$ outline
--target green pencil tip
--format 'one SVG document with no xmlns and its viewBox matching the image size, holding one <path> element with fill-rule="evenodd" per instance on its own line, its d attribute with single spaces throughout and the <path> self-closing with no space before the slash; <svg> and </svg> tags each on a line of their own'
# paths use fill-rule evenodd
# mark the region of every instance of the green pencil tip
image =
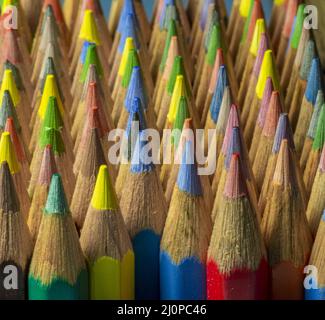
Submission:
<svg viewBox="0 0 325 320">
<path fill-rule="evenodd" d="M 211 66 L 215 65 L 214 64 L 217 51 L 221 46 L 221 33 L 220 26 L 219 24 L 215 24 L 213 27 L 209 42 L 208 46 L 207 57 L 206 55 L 207 63 Z"/>
<path fill-rule="evenodd" d="M 177 76 L 181 75 L 183 76 L 185 80 L 186 92 L 189 98 L 190 93 L 189 86 L 185 72 L 183 56 L 176 56 L 173 64 L 170 76 L 167 83 L 167 91 L 170 96 L 173 94 L 174 88 L 176 82 Z"/>
<path fill-rule="evenodd" d="M 122 80 L 122 86 L 123 88 L 127 88 L 129 85 L 132 73 L 134 67 L 139 66 L 140 66 L 138 55 L 136 50 L 134 49 L 133 49 L 129 51 L 128 58 L 126 64 L 125 71 Z"/>
<path fill-rule="evenodd" d="M 43 122 L 43 127 L 49 128 L 53 128 L 57 130 L 60 130 L 63 126 L 63 122 L 61 114 L 58 105 L 56 97 L 51 96 L 48 100 L 48 104 L 46 109 L 45 116 Z"/>
<path fill-rule="evenodd" d="M 304 22 L 305 18 L 305 11 L 304 13 L 305 8 L 305 4 L 300 4 L 298 8 L 295 25 L 294 30 L 291 41 L 291 47 L 295 49 L 297 49 L 299 44 L 302 32 Z"/>
<path fill-rule="evenodd" d="M 102 77 L 103 73 L 103 71 L 98 55 L 97 50 L 97 46 L 94 44 L 90 44 L 92 45 L 89 45 L 87 50 L 85 62 L 83 65 L 80 80 L 83 84 L 87 78 L 87 76 L 90 64 L 91 65 L 95 65 L 97 73 L 99 77 Z"/>
<path fill-rule="evenodd" d="M 165 66 L 168 55 L 169 50 L 172 37 L 177 35 L 176 23 L 174 19 L 172 19 L 169 24 L 167 36 L 163 53 L 161 64 L 160 66 L 161 70 L 163 70 Z"/>
<path fill-rule="evenodd" d="M 58 174 L 54 174 L 52 177 L 50 186 L 47 200 L 46 205 L 44 210 L 45 214 L 47 214 L 54 215 L 52 214 L 61 215 L 65 215 L 69 213 L 69 210 L 64 190 L 62 183 L 61 176 Z"/>
<path fill-rule="evenodd" d="M 317 150 L 321 152 L 325 143 L 325 103 L 322 107 L 321 113 L 318 121 L 317 126 L 315 138 L 313 144 L 313 150 Z"/>
</svg>

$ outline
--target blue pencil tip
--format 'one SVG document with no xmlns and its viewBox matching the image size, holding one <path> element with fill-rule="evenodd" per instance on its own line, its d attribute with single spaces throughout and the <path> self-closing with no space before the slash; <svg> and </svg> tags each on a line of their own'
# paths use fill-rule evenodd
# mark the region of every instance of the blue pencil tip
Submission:
<svg viewBox="0 0 325 320">
<path fill-rule="evenodd" d="M 321 87 L 320 63 L 320 62 L 319 58 L 313 58 L 312 63 L 308 79 L 307 86 L 305 94 L 305 96 L 308 102 L 312 103 L 312 105 L 315 105 L 317 97 L 318 92 Z"/>
<path fill-rule="evenodd" d="M 140 44 L 138 36 L 138 32 L 137 21 L 135 15 L 129 12 L 126 16 L 126 20 L 124 20 L 121 29 L 120 34 L 121 32 L 121 36 L 118 48 L 118 52 L 121 53 L 123 52 L 125 44 L 127 38 L 131 37 L 133 40 L 135 47 L 138 50 L 140 48 Z"/>
<path fill-rule="evenodd" d="M 86 41 L 83 44 L 83 45 L 80 56 L 80 60 L 83 66 L 84 62 L 85 64 L 87 53 L 89 46 L 93 45 L 95 43 L 93 43 Z"/>
<path fill-rule="evenodd" d="M 289 147 L 293 150 L 294 150 L 294 143 L 292 130 L 289 119 L 288 114 L 284 113 L 282 113 L 279 118 L 276 132 L 273 146 L 272 153 L 279 153 L 282 141 L 282 140 L 286 139 L 288 142 Z"/>
<path fill-rule="evenodd" d="M 129 136 L 133 133 L 131 132 L 134 127 L 134 123 L 138 121 L 138 127 L 139 131 L 146 130 L 147 126 L 144 114 L 143 107 L 141 101 L 138 97 L 133 98 L 133 102 L 129 111 L 129 116 L 126 131 L 128 136 Z"/>
<path fill-rule="evenodd" d="M 225 66 L 221 65 L 219 69 L 218 74 L 218 78 L 216 87 L 210 106 L 210 113 L 211 117 L 215 124 L 217 122 L 223 98 L 225 88 L 228 86 L 228 79 L 226 70 Z"/>
<path fill-rule="evenodd" d="M 152 161 L 152 150 L 148 150 L 146 147 L 147 143 L 148 145 L 148 140 L 145 136 L 143 131 L 140 131 L 136 142 L 135 149 L 133 155 L 130 169 L 132 173 L 136 173 L 137 174 L 150 172 L 154 170 L 155 166 Z"/>
<path fill-rule="evenodd" d="M 124 104 L 129 113 L 131 109 L 134 102 L 134 98 L 139 98 L 143 107 L 145 112 L 148 102 L 148 101 L 143 79 L 140 67 L 136 65 L 133 69 L 131 77 L 130 82 Z"/>
<path fill-rule="evenodd" d="M 202 188 L 200 178 L 198 172 L 197 166 L 195 162 L 194 155 L 195 154 L 193 142 L 191 141 L 186 141 L 185 145 L 185 149 L 182 156 L 182 161 L 179 170 L 177 182 L 177 185 L 180 190 L 185 192 L 193 196 L 202 196 Z"/>
<path fill-rule="evenodd" d="M 233 154 L 240 154 L 242 157 L 241 142 L 240 131 L 239 127 L 233 127 L 232 132 L 231 138 L 227 152 L 225 162 L 225 166 L 228 170 L 230 167 L 230 165 Z"/>
<path fill-rule="evenodd" d="M 138 20 L 137 22 L 136 14 L 133 2 L 133 0 L 124 0 L 124 4 L 121 12 L 119 21 L 118 25 L 117 30 L 118 33 L 122 33 L 127 17 L 130 14 L 132 14 L 135 19 L 136 23 L 137 26 L 138 24 Z"/>
</svg>

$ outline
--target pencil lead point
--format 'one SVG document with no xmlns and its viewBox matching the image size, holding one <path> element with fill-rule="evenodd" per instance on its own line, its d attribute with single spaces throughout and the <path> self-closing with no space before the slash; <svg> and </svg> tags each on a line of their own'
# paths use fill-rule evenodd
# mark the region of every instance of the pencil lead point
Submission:
<svg viewBox="0 0 325 320">
<path fill-rule="evenodd" d="M 99 170 L 92 198 L 91 203 L 94 208 L 98 210 L 118 210 L 118 204 L 114 188 L 113 187 L 109 176 L 108 169 L 107 165 L 102 165 Z"/>
</svg>

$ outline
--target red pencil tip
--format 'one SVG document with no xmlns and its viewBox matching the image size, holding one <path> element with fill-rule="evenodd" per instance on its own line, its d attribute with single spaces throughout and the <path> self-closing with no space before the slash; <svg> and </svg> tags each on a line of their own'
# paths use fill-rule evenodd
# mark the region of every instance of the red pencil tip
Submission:
<svg viewBox="0 0 325 320">
<path fill-rule="evenodd" d="M 19 162 L 24 162 L 26 159 L 25 153 L 22 146 L 16 131 L 13 118 L 11 117 L 9 117 L 6 122 L 5 128 L 5 132 L 9 132 L 10 134 L 11 140 L 15 149 L 16 154 Z"/>
<path fill-rule="evenodd" d="M 276 133 L 277 126 L 280 115 L 282 111 L 282 107 L 280 99 L 280 95 L 278 91 L 273 91 L 266 116 L 264 125 L 263 130 L 263 134 L 268 137 L 274 137 Z"/>
<path fill-rule="evenodd" d="M 247 192 L 246 183 L 242 172 L 242 168 L 240 156 L 237 152 L 236 154 L 233 154 L 231 161 L 230 168 L 228 172 L 227 178 L 225 186 L 224 195 L 228 198 L 235 199 L 241 197 L 247 196 Z"/>
</svg>

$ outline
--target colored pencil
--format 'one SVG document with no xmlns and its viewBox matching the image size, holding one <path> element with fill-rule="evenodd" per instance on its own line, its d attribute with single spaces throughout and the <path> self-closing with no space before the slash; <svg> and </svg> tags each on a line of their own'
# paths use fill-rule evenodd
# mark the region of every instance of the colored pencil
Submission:
<svg viewBox="0 0 325 320">
<path fill-rule="evenodd" d="M 159 299 L 160 295 L 159 274 L 159 263 L 160 243 L 167 212 L 167 208 L 162 187 L 160 183 L 157 171 L 154 165 L 148 158 L 144 160 L 143 148 L 145 144 L 140 132 L 133 155 L 129 173 L 126 178 L 120 201 L 121 210 L 133 245 L 135 257 L 135 299 L 140 300 L 148 300 Z M 160 201 L 153 201 L 158 197 Z"/>
<path fill-rule="evenodd" d="M 282 106 L 277 92 L 273 98 L 275 98 L 270 101 L 268 109 L 265 116 L 265 120 L 256 151 L 255 157 L 252 163 L 252 168 L 258 190 L 260 191 L 262 187 L 266 168 L 267 168 L 268 161 L 271 154 L 277 127 L 279 117 L 282 111 Z"/>
<path fill-rule="evenodd" d="M 167 201 L 167 205 L 169 206 L 171 201 L 175 185 L 177 181 L 180 167 L 180 161 L 182 158 L 183 153 L 185 149 L 185 144 L 186 140 L 192 139 L 193 141 L 195 130 L 195 124 L 192 118 L 190 118 L 185 120 L 182 132 L 179 140 L 178 147 L 176 151 L 175 158 L 176 159 L 174 163 L 170 173 L 167 185 L 165 192 L 165 196 Z M 206 210 L 211 213 L 213 202 L 213 195 L 211 187 L 210 182 L 209 176 L 205 175 L 200 175 L 201 184 L 203 191 L 203 196 L 205 204 Z"/>
<path fill-rule="evenodd" d="M 28 279 L 29 300 L 82 300 L 88 298 L 88 275 L 84 257 L 80 245 L 77 232 L 71 216 L 65 195 L 60 175 L 55 173 L 52 178 L 47 200 L 33 254 Z"/>
<path fill-rule="evenodd" d="M 73 80 L 71 90 L 72 94 L 75 98 L 74 102 L 78 101 L 84 86 L 88 79 L 89 68 L 92 64 L 96 66 L 97 75 L 102 83 L 103 87 L 107 87 L 108 81 L 108 76 L 104 72 L 104 68 L 99 57 L 98 52 L 98 46 L 94 44 L 85 43 L 83 50 L 81 54 Z M 110 96 L 110 90 L 107 90 L 108 103 L 112 104 L 113 103 Z"/>
<path fill-rule="evenodd" d="M 251 145 L 249 151 L 249 156 L 252 163 L 254 163 L 255 158 L 261 136 L 266 119 L 267 114 L 269 109 L 272 97 L 274 98 L 273 99 L 272 103 L 280 103 L 279 98 L 279 94 L 277 91 L 273 91 L 273 88 L 272 79 L 268 76 L 264 91 L 257 119 L 254 131 Z M 275 93 L 275 96 L 273 97 L 273 93 Z"/>
<path fill-rule="evenodd" d="M 25 146 L 27 146 L 27 142 L 25 137 L 22 133 L 21 126 L 19 122 L 15 108 L 9 91 L 5 90 L 3 95 L 2 104 L 0 110 L 0 128 L 2 132 L 7 130 L 5 130 L 5 129 L 7 121 L 8 118 L 12 118 L 16 129 L 23 144 L 25 150 Z M 26 151 L 25 155 L 27 155 L 29 160 L 30 160 L 30 156 L 27 148 Z"/>
<path fill-rule="evenodd" d="M 267 259 L 260 228 L 258 216 L 254 206 L 251 202 L 249 193 L 247 189 L 243 167 L 240 156 L 237 154 L 232 155 L 222 198 L 222 206 L 224 209 L 220 211 L 216 218 L 208 251 L 207 268 L 207 298 L 210 300 L 259 300 L 268 298 L 268 268 L 266 260 Z"/>
<path fill-rule="evenodd" d="M 239 8 L 241 0 L 234 0 L 232 4 L 232 6 L 229 18 L 227 30 L 227 38 L 230 39 L 231 39 L 238 17 L 239 13 Z"/>
<path fill-rule="evenodd" d="M 202 67 L 198 69 L 197 77 L 197 85 L 193 85 L 197 87 L 196 99 L 195 102 L 200 114 L 203 110 L 206 93 L 208 90 L 210 79 L 213 69 L 217 53 L 217 49 L 222 47 L 221 46 L 220 24 L 218 23 L 214 24 L 211 32 L 208 46 L 203 63 L 202 62 Z"/>
<path fill-rule="evenodd" d="M 144 112 L 148 121 L 148 125 L 151 127 L 155 126 L 156 122 L 153 107 L 150 96 L 148 96 L 147 91 L 145 87 L 141 69 L 137 66 L 133 68 L 133 69 L 128 89 L 125 100 L 121 109 L 121 113 L 119 116 L 119 120 L 116 128 L 124 128 L 127 123 L 128 117 L 128 112 L 132 105 L 134 98 L 139 98 L 141 102 Z"/>
<path fill-rule="evenodd" d="M 219 48 L 217 51 L 216 57 L 212 73 L 212 75 L 209 82 L 208 92 L 206 94 L 204 105 L 203 113 L 201 118 L 204 123 L 206 119 L 210 108 L 211 102 L 216 92 L 218 79 L 219 77 L 219 72 L 222 65 L 226 71 L 224 71 L 227 75 L 227 79 L 228 77 L 228 71 L 225 64 L 223 52 L 222 48 Z M 231 87 L 231 84 L 229 84 L 228 88 Z M 230 83 L 229 79 L 228 80 Z"/>
<path fill-rule="evenodd" d="M 29 126 L 32 130 L 34 124 L 36 120 L 38 108 L 40 102 L 42 98 L 43 92 L 45 87 L 46 79 L 48 75 L 54 75 L 57 80 L 57 84 L 60 96 L 64 105 L 71 106 L 72 102 L 72 97 L 70 91 L 71 86 L 71 82 L 66 72 L 62 72 L 62 69 L 59 62 L 58 64 L 54 53 L 52 44 L 49 44 L 47 52 L 44 56 L 43 66 L 37 82 L 32 102 L 33 108 L 31 119 Z"/>
<path fill-rule="evenodd" d="M 37 184 L 36 184 L 34 192 L 28 217 L 28 225 L 34 245 L 38 236 L 39 228 L 41 223 L 43 212 L 43 208 L 45 207 L 48 195 L 51 179 L 53 174 L 57 173 L 57 169 L 55 160 L 51 145 L 47 145 L 43 152 L 43 156 L 38 178 Z"/>
<path fill-rule="evenodd" d="M 117 1 L 113 0 L 109 16 L 108 23 L 108 27 L 111 34 L 115 34 L 115 36 L 120 32 L 121 28 L 121 24 L 123 24 L 127 15 L 131 12 L 135 12 L 134 13 L 138 21 L 139 27 L 144 38 L 145 43 L 148 44 L 151 37 L 151 27 L 146 14 L 143 4 L 141 0 L 131 0 Z"/>
<path fill-rule="evenodd" d="M 250 10 L 249 16 L 246 20 L 241 40 L 239 46 L 237 56 L 235 62 L 235 67 L 237 79 L 241 82 L 244 71 L 246 62 L 249 56 L 249 52 L 253 38 L 256 24 L 257 20 L 264 19 L 264 14 L 262 5 L 260 0 L 254 0 L 251 6 L 252 6 Z"/>
<path fill-rule="evenodd" d="M 76 183 L 70 205 L 72 216 L 77 226 L 78 230 L 82 230 L 89 204 L 94 190 L 96 179 L 100 166 L 106 164 L 104 153 L 100 141 L 98 129 L 91 126 L 86 129 L 86 133 L 83 137 L 83 141 L 81 141 L 82 147 L 79 148 L 78 152 L 82 152 L 83 155 L 79 163 L 77 171 L 76 168 L 77 160 L 75 163 L 74 170 L 76 177 L 77 175 Z"/>
<path fill-rule="evenodd" d="M 305 49 L 307 45 L 308 41 L 310 37 L 310 30 L 303 28 L 301 35 L 301 36 L 297 50 L 296 55 L 291 71 L 289 73 L 289 77 L 290 75 L 289 81 L 287 85 L 287 87 L 285 87 L 282 80 L 281 81 L 281 87 L 283 87 L 283 92 L 285 96 L 285 102 L 286 110 L 289 110 L 291 103 L 292 98 L 295 92 L 295 90 L 296 84 L 299 78 L 299 75 L 301 68 L 303 62 Z M 287 76 L 283 73 L 282 77 L 286 78 Z"/>
<path fill-rule="evenodd" d="M 254 66 L 257 56 L 262 36 L 265 32 L 266 28 L 264 19 L 257 19 L 255 27 L 254 32 L 246 61 L 244 64 L 244 68 L 241 81 L 239 82 L 240 84 L 238 95 L 238 101 L 240 106 L 243 106 L 245 100 L 250 79 Z"/>
<path fill-rule="evenodd" d="M 117 195 L 118 199 L 120 199 L 122 194 L 123 188 L 129 171 L 135 145 L 135 142 L 137 138 L 137 133 L 134 126 L 138 125 L 140 131 L 147 129 L 147 123 L 142 104 L 140 98 L 135 97 L 133 101 L 132 105 L 128 112 L 129 112 L 129 117 L 125 129 L 124 143 L 121 147 L 121 161 L 118 173 L 115 184 L 115 188 Z"/>
<path fill-rule="evenodd" d="M 306 163 L 306 167 L 304 171 L 304 175 L 303 176 L 306 188 L 307 196 L 309 197 L 317 170 L 321 156 L 322 149 L 325 143 L 325 108 L 323 104 L 321 113 L 318 120 L 316 132 L 311 151 L 309 155 Z"/>
<path fill-rule="evenodd" d="M 215 129 L 219 116 L 221 108 L 224 95 L 226 89 L 229 85 L 228 80 L 226 68 L 224 66 L 220 66 L 218 73 L 218 77 L 217 84 L 215 90 L 206 118 L 202 118 L 202 123 L 205 123 L 205 150 L 209 149 L 208 148 L 208 130 Z"/>
<path fill-rule="evenodd" d="M 269 42 L 266 34 L 262 32 L 257 54 L 252 72 L 249 79 L 247 89 L 244 95 L 243 103 L 241 106 L 241 118 L 244 125 L 246 123 L 251 109 L 253 99 L 254 99 L 256 87 L 261 69 L 262 64 L 265 53 L 269 48 Z M 239 99 L 241 99 L 243 88 L 239 94 Z"/>
<path fill-rule="evenodd" d="M 287 140 L 282 140 L 281 146 L 276 165 L 272 184 L 269 197 L 267 201 L 261 226 L 268 254 L 268 260 L 272 273 L 272 291 L 271 298 L 275 300 L 299 300 L 303 299 L 303 269 L 308 261 L 312 245 L 312 240 L 305 212 L 305 208 L 301 194 L 299 189 L 296 175 L 297 171 L 294 165 L 294 161 Z"/>
<path fill-rule="evenodd" d="M 48 104 L 45 111 L 44 118 L 35 149 L 30 167 L 31 171 L 31 180 L 29 184 L 29 193 L 32 197 L 37 180 L 42 160 L 43 151 L 46 146 L 51 145 L 55 157 L 58 170 L 65 180 L 63 180 L 67 194 L 68 199 L 71 199 L 75 184 L 75 177 L 73 173 L 72 166 L 73 159 L 72 146 L 70 150 L 64 145 L 67 141 L 62 118 L 60 105 L 55 97 L 53 96 L 48 99 Z"/>
<path fill-rule="evenodd" d="M 313 287 L 309 288 L 305 288 L 305 300 L 325 300 L 324 268 L 324 255 L 323 251 L 324 243 L 324 239 L 325 211 L 320 223 L 315 241 L 313 247 L 310 259 L 309 264 L 315 267 L 317 271 L 317 278 L 312 278 L 313 282 L 317 281 L 317 288 Z"/>
<path fill-rule="evenodd" d="M 32 253 L 32 244 L 30 234 L 26 222 L 24 214 L 20 212 L 20 207 L 13 180 L 11 175 L 9 166 L 7 162 L 3 161 L 0 167 L 0 206 L 1 210 L 0 219 L 0 265 L 2 270 L 10 270 L 12 277 L 10 283 L 7 283 L 7 288 L 4 282 L 0 289 L 0 300 L 22 300 L 26 299 L 27 295 L 26 279 L 27 277 L 29 261 Z"/>
<path fill-rule="evenodd" d="M 45 116 L 49 102 L 49 101 L 53 96 L 56 100 L 56 102 L 60 112 L 62 123 L 63 129 L 63 133 L 65 137 L 65 143 L 68 148 L 67 152 L 72 162 L 74 158 L 72 151 L 73 144 L 70 132 L 71 128 L 70 120 L 68 112 L 65 112 L 65 108 L 62 101 L 57 80 L 54 74 L 49 74 L 46 78 L 44 85 L 42 96 L 38 106 L 34 111 L 36 113 L 34 125 L 32 129 L 32 135 L 30 140 L 29 149 L 31 152 L 35 149 Z"/>
<path fill-rule="evenodd" d="M 28 99 L 25 92 L 18 88 L 12 70 L 6 69 L 2 80 L 0 92 L 0 106 L 4 98 L 4 93 L 7 89 L 11 96 L 13 104 L 15 108 L 17 114 L 18 120 L 21 125 L 22 129 L 22 134 L 25 141 L 29 141 L 30 137 L 30 133 L 28 124 L 30 119 L 31 111 L 30 106 L 28 103 Z"/>
<path fill-rule="evenodd" d="M 313 113 L 309 126 L 305 139 L 303 147 L 300 158 L 300 165 L 303 172 L 305 169 L 308 158 L 311 151 L 313 142 L 315 138 L 317 128 L 317 124 L 324 104 L 324 95 L 322 90 L 319 90 L 317 96 L 315 106 L 313 112 Z"/>
<path fill-rule="evenodd" d="M 158 100 L 158 106 L 154 107 L 157 111 L 157 126 L 159 131 L 163 130 L 166 123 L 166 118 L 168 114 L 169 109 L 174 96 L 180 97 L 180 94 L 184 95 L 191 104 L 193 102 L 192 93 L 188 78 L 184 67 L 183 58 L 180 56 L 176 56 L 174 60 L 172 69 L 167 83 L 164 91 L 161 98 L 160 105 Z"/>
<path fill-rule="evenodd" d="M 27 182 L 30 180 L 31 175 L 29 167 L 29 161 L 26 155 L 26 146 L 23 145 L 22 141 L 19 136 L 15 127 L 14 119 L 10 117 L 8 117 L 6 121 L 6 125 L 5 126 L 4 131 L 10 133 L 10 138 L 17 157 L 17 160 L 20 166 L 21 174 L 23 176 L 23 180 Z"/>
<path fill-rule="evenodd" d="M 49 43 L 52 43 L 55 51 L 55 54 L 60 62 L 60 63 L 64 68 L 64 70 L 68 70 L 69 62 L 67 55 L 67 49 L 63 42 L 61 35 L 59 34 L 59 30 L 56 22 L 52 7 L 48 6 L 46 11 L 46 15 L 44 15 L 44 21 L 40 23 L 40 31 L 39 36 L 35 38 L 31 54 L 33 63 L 32 81 L 34 84 L 39 76 L 44 59 Z"/>
<path fill-rule="evenodd" d="M 109 59 L 109 62 L 112 67 L 111 73 L 109 79 L 109 84 L 112 89 L 121 60 L 126 39 L 128 38 L 132 38 L 134 42 L 135 47 L 137 50 L 140 59 L 144 65 L 149 65 L 151 60 L 148 53 L 147 46 L 139 29 L 137 20 L 134 11 L 130 11 L 126 17 L 122 17 L 119 19 L 124 19 L 123 21 L 121 20 L 121 30 L 120 35 L 117 34 L 114 39 L 113 47 L 112 48 Z"/>
<path fill-rule="evenodd" d="M 204 300 L 206 297 L 206 259 L 211 230 L 211 217 L 205 207 L 201 184 L 194 158 L 194 146 L 192 141 L 187 141 L 179 170 L 177 182 L 174 189 L 161 242 L 160 263 L 160 297 L 164 300 Z"/>
<path fill-rule="evenodd" d="M 298 119 L 299 113 L 299 109 L 301 105 L 305 91 L 307 86 L 307 82 L 310 72 L 312 61 L 316 57 L 315 50 L 315 43 L 311 38 L 307 43 L 305 48 L 304 55 L 299 74 L 299 78 L 295 84 L 294 91 L 291 99 L 287 101 L 286 108 L 289 112 L 290 121 L 292 125 L 293 130 L 295 130 Z"/>
<path fill-rule="evenodd" d="M 188 52 L 188 47 L 187 42 L 190 36 L 190 28 L 188 20 L 182 2 L 178 0 L 164 0 L 163 7 L 160 13 L 159 23 L 154 23 L 153 29 L 149 45 L 149 49 L 152 54 L 152 58 L 150 66 L 151 71 L 154 79 L 156 79 L 157 72 L 162 58 L 165 44 L 168 38 L 168 31 L 170 24 L 171 20 L 175 20 L 177 32 L 176 30 L 179 40 L 182 45 L 182 49 L 186 52 Z"/>
<path fill-rule="evenodd" d="M 89 45 L 89 43 L 96 44 L 98 52 L 99 59 L 104 69 L 107 70 L 108 68 L 108 63 L 107 58 L 109 54 L 108 49 L 103 44 L 104 39 L 101 37 L 95 17 L 94 11 L 86 9 L 82 15 L 82 23 L 80 28 L 75 29 L 79 34 L 79 36 L 75 38 L 76 40 L 75 46 L 70 46 L 70 53 L 72 58 L 69 71 L 71 76 L 73 76 L 77 68 L 78 63 L 80 55 L 84 49 L 84 47 Z"/>
<path fill-rule="evenodd" d="M 271 36 L 271 42 L 276 44 L 280 42 L 279 41 L 281 34 L 281 27 L 283 26 L 286 14 L 286 12 L 287 0 L 275 0 L 274 3 L 272 10 L 269 24 L 268 28 Z"/>
<path fill-rule="evenodd" d="M 277 161 L 280 150 L 281 144 L 283 140 L 287 140 L 287 144 L 292 154 L 293 161 L 295 162 L 291 165 L 296 167 L 297 173 L 298 184 L 300 189 L 300 193 L 303 197 L 304 205 L 306 205 L 306 193 L 302 177 L 302 172 L 299 166 L 299 162 L 297 154 L 295 150 L 293 135 L 291 127 L 289 120 L 288 114 L 282 113 L 279 118 L 279 119 L 273 145 L 272 152 L 269 158 L 261 191 L 258 204 L 260 212 L 263 214 L 265 207 L 268 196 L 269 197 L 274 174 Z"/>
<path fill-rule="evenodd" d="M 167 84 L 173 69 L 173 65 L 176 57 L 180 56 L 177 36 L 172 36 L 170 44 L 168 50 L 167 57 L 165 63 L 160 65 L 159 73 L 154 91 L 154 96 L 153 101 L 154 105 L 155 113 L 158 114 L 159 108 L 161 103 L 162 97 L 166 89 Z"/>
<path fill-rule="evenodd" d="M 236 58 L 242 32 L 244 28 L 245 22 L 249 15 L 251 8 L 253 4 L 253 0 L 241 0 L 240 2 L 239 9 L 239 13 L 236 20 L 232 34 L 228 33 L 228 37 L 230 41 L 229 50 L 233 61 L 235 61 L 235 57 Z"/>
<path fill-rule="evenodd" d="M 277 48 L 275 52 L 276 52 L 276 63 L 280 73 L 282 72 L 285 59 L 286 55 L 286 51 L 290 40 L 290 36 L 292 32 L 294 25 L 295 17 L 297 12 L 299 0 L 288 0 L 287 8 L 286 11 L 286 15 L 281 34 L 280 38 L 278 43 L 273 42 L 272 44 L 274 48 Z"/>
<path fill-rule="evenodd" d="M 131 242 L 120 210 L 114 188 L 110 179 L 107 166 L 102 165 L 99 170 L 96 183 L 83 228 L 81 233 L 80 242 L 88 264 L 89 272 L 90 299 L 95 300 L 130 300 L 134 298 L 134 255 Z"/>
<path fill-rule="evenodd" d="M 299 44 L 302 35 L 302 31 L 305 18 L 305 5 L 301 3 L 298 7 L 297 13 L 295 19 L 295 23 L 290 42 L 289 47 L 286 54 L 282 72 L 281 77 L 281 87 L 285 91 L 287 88 L 291 76 L 291 72 L 293 67 Z"/>
<path fill-rule="evenodd" d="M 21 172 L 21 167 L 17 159 L 16 151 L 12 142 L 10 132 L 3 132 L 1 136 L 0 143 L 0 164 L 5 160 L 8 164 L 14 183 L 17 194 L 20 204 L 20 212 L 27 218 L 29 210 L 30 205 L 30 201 L 29 197 L 27 193 L 27 181 L 26 181 L 22 171 Z"/>
<path fill-rule="evenodd" d="M 214 0 L 205 0 L 200 2 L 202 7 L 201 10 L 197 10 L 195 20 L 193 23 L 191 33 L 191 41 L 190 41 L 192 48 L 192 57 L 197 58 L 200 48 L 204 43 L 205 38 L 210 29 L 211 19 L 214 19 L 213 15 L 217 15 L 216 5 Z"/>
<path fill-rule="evenodd" d="M 257 190 L 254 177 L 252 171 L 248 157 L 247 151 L 242 136 L 240 127 L 232 127 L 231 135 L 227 136 L 224 141 L 227 146 L 227 152 L 221 169 L 219 169 L 220 173 L 219 183 L 218 184 L 212 212 L 212 218 L 215 223 L 217 217 L 224 208 L 222 200 L 227 179 L 227 175 L 230 169 L 231 160 L 233 153 L 237 153 L 241 156 L 245 181 L 250 196 L 251 202 L 254 207 L 254 209 L 259 216 L 260 214 L 257 210 Z M 218 164 L 220 168 L 220 163 L 219 163 L 222 157 L 218 159 Z"/>
<path fill-rule="evenodd" d="M 175 150 L 177 151 L 182 130 L 186 119 L 190 118 L 190 113 L 187 100 L 185 96 L 181 96 L 178 103 L 176 107 L 177 111 L 176 113 L 175 120 L 172 124 L 172 130 L 180 130 L 176 132 L 173 131 L 169 141 L 167 142 L 171 144 L 172 149 L 171 150 L 171 164 L 164 163 L 162 164 L 160 174 L 160 178 L 164 191 L 166 189 L 172 168 L 175 160 L 176 154 Z M 167 141 L 163 140 L 162 145 Z"/>
<path fill-rule="evenodd" d="M 100 87 L 94 82 L 90 82 L 89 85 L 86 100 L 84 105 L 78 107 L 82 107 L 82 109 L 78 109 L 75 121 L 79 120 L 78 130 L 76 134 L 76 138 L 74 148 L 74 153 L 76 154 L 76 158 L 75 163 L 78 162 L 78 151 L 84 134 L 88 127 L 95 128 L 93 127 L 99 128 L 99 136 L 104 150 L 105 156 L 108 154 L 110 143 L 107 137 L 110 130 L 114 129 L 111 119 L 109 115 L 109 111 L 101 102 L 102 100 L 100 96 Z"/>
<path fill-rule="evenodd" d="M 19 33 L 22 37 L 22 39 L 26 44 L 29 49 L 32 41 L 32 37 L 30 29 L 24 12 L 21 5 L 20 1 L 10 0 L 4 0 L 1 4 L 1 30 L 0 32 L 3 32 L 6 28 L 4 22 L 3 24 L 3 19 L 8 19 L 8 15 L 12 14 L 12 10 L 11 7 L 15 7 L 17 15 L 17 20 L 19 20 L 20 21 L 16 27 Z"/>
<path fill-rule="evenodd" d="M 213 195 L 217 195 L 216 194 L 221 176 L 222 170 L 224 166 L 225 160 L 227 155 L 228 147 L 232 138 L 232 131 L 233 127 L 240 127 L 239 112 L 238 107 L 234 104 L 230 105 L 230 109 L 228 117 L 226 121 L 226 127 L 224 137 L 221 148 L 219 154 L 217 154 L 217 165 L 216 169 L 212 183 L 212 187 Z"/>
<path fill-rule="evenodd" d="M 250 108 L 247 119 L 246 125 L 244 131 L 245 140 L 248 146 L 250 147 L 254 131 L 254 127 L 258 116 L 258 109 L 262 99 L 268 76 L 272 78 L 273 88 L 275 90 L 279 90 L 279 86 L 278 75 L 274 60 L 273 54 L 272 50 L 267 50 L 264 55 L 263 61 L 261 67 L 261 68 L 256 86 L 255 92 Z"/>
<path fill-rule="evenodd" d="M 310 198 L 308 204 L 307 211 L 306 213 L 309 225 L 313 236 L 315 237 L 318 229 L 324 207 L 325 207 L 324 187 L 325 157 L 325 147 L 324 145 L 321 158 L 317 172 L 315 178 L 312 189 Z"/>
<path fill-rule="evenodd" d="M 313 113 L 314 108 L 316 103 L 318 91 L 321 89 L 321 77 L 320 62 L 318 58 L 312 60 L 312 64 L 307 83 L 307 85 L 302 104 L 300 108 L 299 115 L 295 132 L 294 136 L 295 140 L 295 144 L 298 154 L 301 154 L 303 147 L 304 142 L 308 129 Z"/>
</svg>

